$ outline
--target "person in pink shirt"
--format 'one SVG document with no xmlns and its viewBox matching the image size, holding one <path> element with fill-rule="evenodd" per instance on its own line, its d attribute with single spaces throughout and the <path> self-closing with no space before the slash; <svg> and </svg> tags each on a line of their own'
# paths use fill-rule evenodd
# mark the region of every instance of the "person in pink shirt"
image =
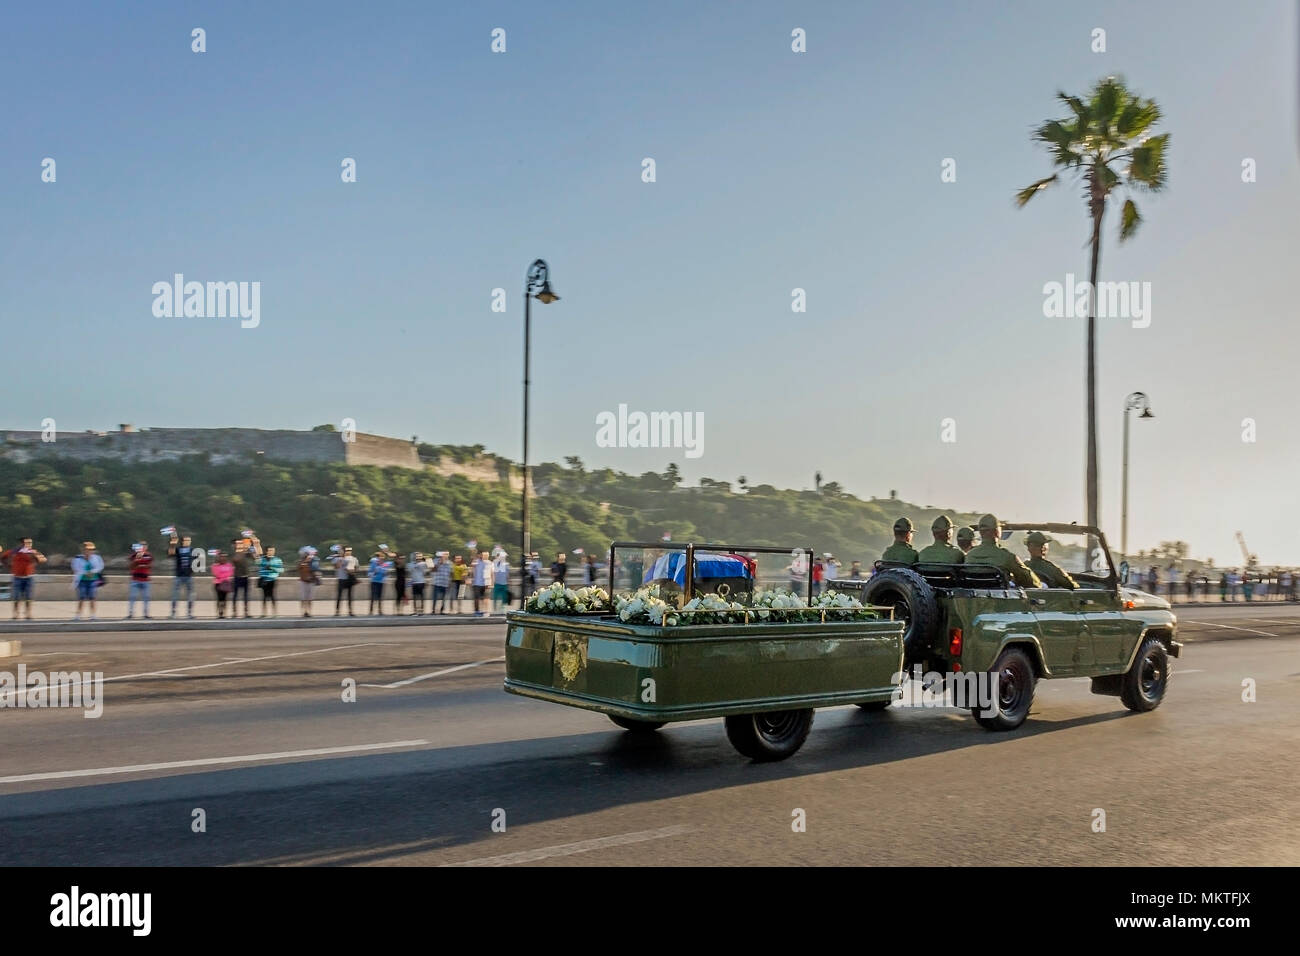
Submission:
<svg viewBox="0 0 1300 956">
<path fill-rule="evenodd" d="M 217 614 L 218 618 L 224 618 L 227 598 L 233 590 L 235 565 L 225 551 L 221 551 L 212 567 L 212 574 L 216 598 Z M 232 601 L 232 617 L 236 616 Z"/>
</svg>

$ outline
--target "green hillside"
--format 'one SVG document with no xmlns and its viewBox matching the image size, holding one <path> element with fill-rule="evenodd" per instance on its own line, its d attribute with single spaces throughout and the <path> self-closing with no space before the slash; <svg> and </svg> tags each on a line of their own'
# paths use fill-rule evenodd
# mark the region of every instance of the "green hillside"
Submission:
<svg viewBox="0 0 1300 956">
<path fill-rule="evenodd" d="M 363 553 L 383 542 L 401 550 L 464 550 L 465 542 L 476 539 L 483 548 L 498 543 L 518 555 L 520 499 L 507 483 L 398 468 L 265 462 L 212 465 L 201 455 L 177 462 L 140 465 L 107 460 L 88 463 L 59 459 L 23 464 L 0 460 L 0 542 L 7 544 L 28 533 L 46 553 L 71 553 L 88 537 L 107 555 L 124 554 L 134 540 L 161 543 L 160 527 L 175 524 L 206 548 L 222 545 L 244 527 L 255 529 L 264 542 L 288 550 L 309 543 L 321 547 L 343 540 Z M 533 548 L 543 554 L 579 548 L 600 553 L 615 538 L 659 541 L 666 532 L 677 542 L 710 540 L 752 545 L 803 546 L 833 552 L 843 560 L 874 560 L 891 538 L 891 526 L 898 514 L 908 514 L 918 527 L 918 541 L 928 540 L 928 523 L 939 512 L 890 500 L 866 501 L 844 494 L 831 482 L 818 492 L 779 489 L 763 484 L 734 489 L 729 483 L 703 479 L 698 487 L 683 487 L 672 464 L 666 472 L 630 475 L 608 469 L 588 470 L 572 457 L 564 465 L 544 464 L 534 467 L 535 504 L 532 517 Z M 514 465 L 479 449 L 424 446 L 420 450 L 430 460 L 478 461 L 504 477 L 517 471 Z M 975 516 L 952 514 L 967 523 Z"/>
</svg>

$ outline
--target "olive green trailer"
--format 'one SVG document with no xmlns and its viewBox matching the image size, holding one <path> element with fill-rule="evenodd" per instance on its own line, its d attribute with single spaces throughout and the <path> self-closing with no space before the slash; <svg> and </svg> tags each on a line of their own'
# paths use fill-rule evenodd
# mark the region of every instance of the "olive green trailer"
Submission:
<svg viewBox="0 0 1300 956">
<path fill-rule="evenodd" d="M 629 730 L 656 730 L 667 722 L 725 717 L 729 739 L 744 755 L 761 760 L 781 759 L 795 752 L 807 737 L 814 708 L 858 703 L 870 709 L 886 707 L 895 694 L 902 667 L 904 622 L 887 619 L 785 623 L 762 622 L 665 627 L 625 623 L 612 615 L 559 615 L 512 611 L 508 616 L 505 688 L 507 692 L 599 712 Z"/>
</svg>

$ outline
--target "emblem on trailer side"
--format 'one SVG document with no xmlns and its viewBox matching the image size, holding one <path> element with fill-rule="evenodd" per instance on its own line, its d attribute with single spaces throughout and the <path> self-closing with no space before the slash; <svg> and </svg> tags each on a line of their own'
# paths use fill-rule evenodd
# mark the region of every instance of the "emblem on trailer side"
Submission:
<svg viewBox="0 0 1300 956">
<path fill-rule="evenodd" d="M 555 660 L 562 676 L 567 683 L 573 681 L 586 664 L 586 641 L 582 638 L 575 638 L 557 637 L 555 647 Z"/>
</svg>

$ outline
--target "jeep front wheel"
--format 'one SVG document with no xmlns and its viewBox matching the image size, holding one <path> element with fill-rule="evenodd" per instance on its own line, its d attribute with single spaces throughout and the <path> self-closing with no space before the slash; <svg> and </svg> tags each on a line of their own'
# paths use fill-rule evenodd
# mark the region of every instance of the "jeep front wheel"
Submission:
<svg viewBox="0 0 1300 956">
<path fill-rule="evenodd" d="M 988 710 L 978 707 L 972 708 L 972 712 L 979 724 L 989 731 L 1008 731 L 1018 728 L 1027 718 L 1033 699 L 1037 679 L 1033 663 L 1025 651 L 1013 647 L 1003 651 L 989 672 L 994 679 L 992 708 Z"/>
<path fill-rule="evenodd" d="M 1161 702 L 1168 684 L 1169 672 L 1167 649 L 1159 639 L 1152 637 L 1143 642 L 1128 672 L 1124 674 L 1120 684 L 1120 698 L 1125 707 L 1134 712 L 1147 712 L 1155 709 Z"/>
</svg>

